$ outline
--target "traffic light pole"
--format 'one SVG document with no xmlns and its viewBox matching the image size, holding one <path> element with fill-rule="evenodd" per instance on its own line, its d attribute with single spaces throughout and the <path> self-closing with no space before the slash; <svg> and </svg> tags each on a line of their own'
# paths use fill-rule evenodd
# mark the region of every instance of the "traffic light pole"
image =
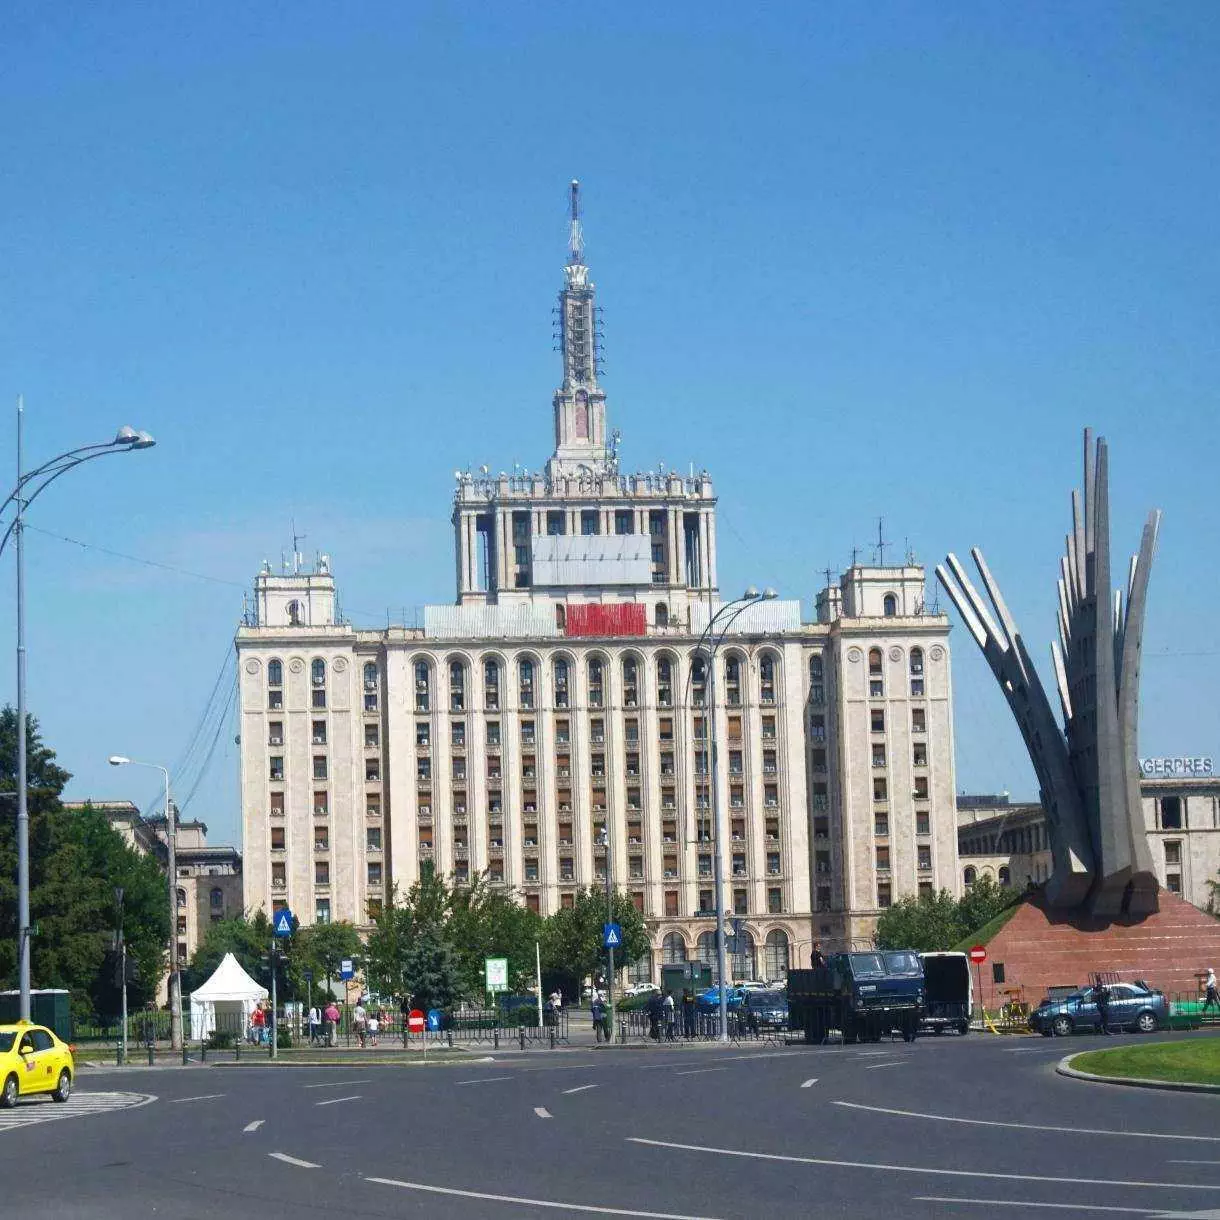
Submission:
<svg viewBox="0 0 1220 1220">
<path fill-rule="evenodd" d="M 277 1060 L 278 1054 L 277 1001 L 276 968 L 276 939 L 273 934 L 270 953 L 271 979 L 271 1008 L 270 1019 L 271 1041 L 271 1060 Z"/>
</svg>

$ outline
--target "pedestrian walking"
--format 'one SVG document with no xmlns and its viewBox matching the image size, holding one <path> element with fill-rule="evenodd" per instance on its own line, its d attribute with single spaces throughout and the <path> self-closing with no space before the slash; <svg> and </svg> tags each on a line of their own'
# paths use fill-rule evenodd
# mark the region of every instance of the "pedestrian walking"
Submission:
<svg viewBox="0 0 1220 1220">
<path fill-rule="evenodd" d="M 689 989 L 684 989 L 682 1001 L 684 1035 L 688 1039 L 694 1039 L 696 1032 L 696 1004 L 693 992 Z"/>
<path fill-rule="evenodd" d="M 1220 1012 L 1220 994 L 1217 989 L 1217 978 L 1214 968 L 1209 966 L 1205 983 L 1205 997 L 1201 1012 L 1205 1014 L 1213 1004 Z"/>
<path fill-rule="evenodd" d="M 260 1001 L 255 1007 L 251 1015 L 252 1041 L 256 1044 L 261 1045 L 265 1043 L 266 1021 L 266 1014 Z"/>
<path fill-rule="evenodd" d="M 353 1023 L 359 1047 L 363 1048 L 366 1044 L 367 1024 L 367 1012 L 359 998 L 353 1013 Z"/>
<path fill-rule="evenodd" d="M 340 1012 L 333 999 L 325 1007 L 323 1014 L 325 1025 L 326 1045 L 333 1047 L 336 1043 L 337 1028 L 340 1020 Z"/>
<path fill-rule="evenodd" d="M 367 1027 L 369 1043 L 372 1047 L 378 1046 L 378 1035 L 380 1027 L 379 1018 L 376 1012 L 369 1012 L 367 1019 Z"/>
<path fill-rule="evenodd" d="M 662 1006 L 666 1041 L 672 1043 L 675 1039 L 675 1004 L 672 994 L 666 993 Z"/>
<path fill-rule="evenodd" d="M 663 1014 L 663 1002 L 659 993 L 653 993 L 649 1000 L 647 1008 L 649 1020 L 649 1037 L 654 1041 L 659 1042 L 661 1037 L 661 1025 Z"/>
<path fill-rule="evenodd" d="M 319 1010 L 317 1006 L 313 1006 L 309 1009 L 308 1018 L 308 1028 L 310 1045 L 317 1045 L 319 1040 L 319 1035 L 321 1023 L 321 1019 Z"/>
<path fill-rule="evenodd" d="M 1093 997 L 1098 1009 L 1100 1032 L 1106 1036 L 1110 1036 L 1109 1023 L 1109 1006 L 1110 994 L 1108 986 L 1099 978 L 1093 989 Z"/>
<path fill-rule="evenodd" d="M 604 1023 L 605 1019 L 605 1008 L 599 992 L 594 991 L 592 998 L 590 1011 L 596 1044 L 601 1044 L 605 1034 Z"/>
</svg>

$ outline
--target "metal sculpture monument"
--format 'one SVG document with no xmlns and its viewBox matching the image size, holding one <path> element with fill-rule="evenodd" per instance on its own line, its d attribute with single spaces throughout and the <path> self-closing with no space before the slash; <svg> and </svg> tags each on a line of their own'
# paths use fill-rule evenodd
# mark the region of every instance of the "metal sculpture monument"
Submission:
<svg viewBox="0 0 1220 1220">
<path fill-rule="evenodd" d="M 1060 564 L 1058 587 L 1059 643 L 1050 647 L 1064 723 L 1061 731 L 1023 639 L 977 546 L 970 551 L 998 620 L 997 625 L 954 553 L 935 572 L 991 666 L 1016 719 L 1036 772 L 1046 815 L 1054 867 L 1045 892 L 1050 907 L 1083 908 L 1097 917 L 1138 916 L 1157 910 L 1157 887 L 1141 809 L 1137 745 L 1139 665 L 1149 576 L 1162 513 L 1153 509 L 1145 523 L 1138 555 L 1131 558 L 1126 590 L 1111 589 L 1107 443 L 1086 429 L 1084 436 L 1084 487 L 1072 493 L 1072 526 Z"/>
</svg>

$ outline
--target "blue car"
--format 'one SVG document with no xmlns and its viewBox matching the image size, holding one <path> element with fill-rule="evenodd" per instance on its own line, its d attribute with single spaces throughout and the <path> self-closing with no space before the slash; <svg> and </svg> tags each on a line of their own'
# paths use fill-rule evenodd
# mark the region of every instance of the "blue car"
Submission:
<svg viewBox="0 0 1220 1220">
<path fill-rule="evenodd" d="M 719 1012 L 719 988 L 714 986 L 696 996 L 697 1011 L 704 1013 Z M 744 989 L 730 986 L 726 991 L 726 1007 L 729 1012 L 736 1012 L 741 1008 L 746 993 Z"/>
<path fill-rule="evenodd" d="M 1169 1002 L 1164 994 L 1141 981 L 1109 984 L 1108 1028 L 1129 1029 L 1149 1033 L 1169 1024 Z M 1095 1031 L 1100 1030 L 1100 1015 L 1090 987 L 1058 999 L 1045 999 L 1030 1017 L 1030 1027 L 1044 1036 L 1065 1036 L 1082 1030 Z"/>
</svg>

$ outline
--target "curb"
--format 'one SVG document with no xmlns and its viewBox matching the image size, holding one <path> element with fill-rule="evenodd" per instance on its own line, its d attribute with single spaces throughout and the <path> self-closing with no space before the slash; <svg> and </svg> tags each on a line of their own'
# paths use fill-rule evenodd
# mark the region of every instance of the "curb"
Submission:
<svg viewBox="0 0 1220 1220">
<path fill-rule="evenodd" d="M 1178 1092 L 1220 1094 L 1220 1085 L 1191 1082 L 1177 1082 L 1145 1078 L 1117 1077 L 1087 1072 L 1070 1066 L 1072 1059 L 1087 1052 L 1076 1052 L 1063 1058 L 1056 1064 L 1055 1073 L 1065 1077 L 1095 1083 L 1102 1083 L 1129 1087 Z"/>
</svg>

